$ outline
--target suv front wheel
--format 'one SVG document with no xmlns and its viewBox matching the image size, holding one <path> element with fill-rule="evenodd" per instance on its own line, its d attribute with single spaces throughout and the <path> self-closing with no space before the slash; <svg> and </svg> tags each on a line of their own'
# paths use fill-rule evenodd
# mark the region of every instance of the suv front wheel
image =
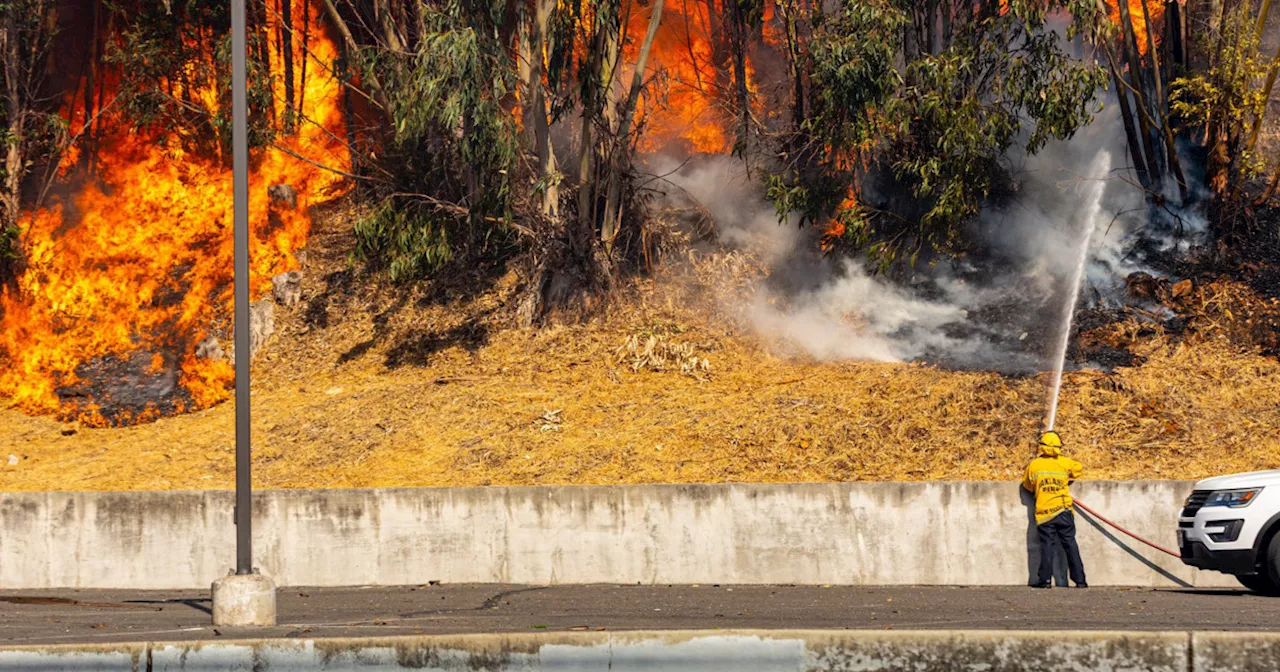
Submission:
<svg viewBox="0 0 1280 672">
<path fill-rule="evenodd" d="M 1277 586 L 1272 583 L 1268 577 L 1262 574 L 1255 574 L 1253 575 L 1244 575 L 1236 576 L 1237 580 L 1246 588 L 1251 591 L 1265 595 L 1273 595 L 1277 594 Z"/>
<path fill-rule="evenodd" d="M 1280 534 L 1274 534 L 1260 559 L 1259 574 L 1236 577 L 1240 583 L 1250 590 L 1264 595 L 1275 596 L 1280 596 Z"/>
</svg>

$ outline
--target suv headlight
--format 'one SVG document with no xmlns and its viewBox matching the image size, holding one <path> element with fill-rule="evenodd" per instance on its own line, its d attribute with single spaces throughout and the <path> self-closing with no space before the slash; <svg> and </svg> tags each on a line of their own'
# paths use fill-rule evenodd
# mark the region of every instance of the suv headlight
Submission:
<svg viewBox="0 0 1280 672">
<path fill-rule="evenodd" d="M 1216 491 L 1212 492 L 1203 507 L 1212 507 L 1219 506 L 1233 508 L 1241 508 L 1249 505 L 1263 488 L 1262 487 L 1249 489 Z"/>
</svg>

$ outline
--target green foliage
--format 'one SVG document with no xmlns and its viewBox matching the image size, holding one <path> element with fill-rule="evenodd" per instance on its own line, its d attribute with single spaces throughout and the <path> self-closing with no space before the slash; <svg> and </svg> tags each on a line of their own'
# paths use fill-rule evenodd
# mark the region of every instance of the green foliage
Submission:
<svg viewBox="0 0 1280 672">
<path fill-rule="evenodd" d="M 138 11 L 117 13 L 113 20 L 125 24 L 120 30 L 120 39 L 107 42 L 104 63 L 117 68 L 120 74 L 120 105 L 126 116 L 138 129 L 165 129 L 162 140 L 179 142 L 186 151 L 207 155 L 230 156 L 231 132 L 231 59 L 229 4 L 207 0 L 191 0 L 172 4 L 172 15 L 162 3 L 143 3 Z M 250 147 L 268 145 L 280 124 L 274 119 L 272 81 L 269 66 L 261 59 L 263 35 L 250 28 L 247 64 Z"/>
<path fill-rule="evenodd" d="M 810 223 L 832 217 L 844 224 L 845 243 L 869 251 L 882 267 L 895 260 L 907 244 L 917 251 L 925 246 L 944 251 L 955 247 L 957 233 L 990 193 L 1001 160 L 1016 146 L 1033 155 L 1052 139 L 1065 139 L 1091 120 L 1093 93 L 1106 82 L 1102 69 L 1074 59 L 1065 52 L 1061 37 L 1045 26 L 1046 13 L 1080 3 L 1011 0 L 1005 13 L 996 12 L 958 27 L 951 43 L 937 53 L 906 54 L 901 36 L 921 4 L 902 0 L 844 0 L 838 11 L 815 23 L 811 47 L 812 115 L 803 129 L 821 148 L 809 165 L 794 165 L 770 181 L 769 193 L 781 215 L 794 212 Z M 875 211 L 846 199 L 874 171 L 885 171 L 894 181 L 890 188 L 910 194 L 906 202 L 889 204 L 889 211 Z M 1085 27 L 1078 21 L 1071 33 Z"/>
<path fill-rule="evenodd" d="M 433 216 L 429 209 L 411 206 L 397 205 L 388 200 L 381 203 L 372 213 L 357 220 L 355 224 L 356 255 L 364 259 L 378 262 L 386 268 L 392 280 L 397 282 L 415 279 L 439 270 L 454 257 L 450 242 L 447 221 Z"/>
<path fill-rule="evenodd" d="M 395 192 L 427 197 L 386 197 L 373 215 L 357 223 L 358 255 L 366 260 L 385 263 L 394 280 L 412 280 L 438 270 L 457 255 L 469 240 L 508 236 L 504 223 L 511 217 L 511 187 L 519 156 L 518 133 L 514 118 L 504 105 L 517 86 L 517 63 L 499 37 L 503 4 L 470 0 L 454 0 L 440 4 L 422 4 L 425 32 L 413 54 L 398 54 L 370 47 L 361 54 L 361 67 L 375 76 L 388 94 L 393 132 L 381 162 Z M 442 210 L 439 204 L 456 204 Z"/>
<path fill-rule="evenodd" d="M 19 254 L 18 245 L 21 232 L 17 225 L 0 225 L 0 269 L 6 268 L 11 264 L 18 259 Z M 4 277 L 3 270 L 0 270 L 0 278 Z"/>
</svg>

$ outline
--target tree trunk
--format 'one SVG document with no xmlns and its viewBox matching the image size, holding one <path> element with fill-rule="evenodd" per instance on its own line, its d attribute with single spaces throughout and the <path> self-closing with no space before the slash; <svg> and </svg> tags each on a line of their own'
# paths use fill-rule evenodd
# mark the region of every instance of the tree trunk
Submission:
<svg viewBox="0 0 1280 672">
<path fill-rule="evenodd" d="M 1256 205 L 1263 205 L 1271 199 L 1280 185 L 1280 165 L 1274 171 L 1270 182 L 1267 188 L 1261 197 L 1258 198 L 1255 202 Z"/>
<path fill-rule="evenodd" d="M 721 8 L 717 4 L 716 0 L 704 0 L 708 18 L 711 61 L 717 77 L 717 89 L 722 90 L 729 89 L 724 80 L 728 73 L 731 49 L 729 33 Z M 685 0 L 689 2 L 693 0 Z"/>
<path fill-rule="evenodd" d="M 354 112 L 352 98 L 353 90 L 343 85 L 341 89 L 341 99 L 344 117 L 349 120 L 354 119 Z M 348 147 L 357 147 L 356 123 L 346 123 L 345 125 Z M 349 152 L 350 160 L 350 173 L 355 174 L 360 174 L 360 152 L 356 151 Z M 349 63 L 353 57 L 350 46 L 344 44 L 339 46 L 339 51 L 341 58 Z"/>
<path fill-rule="evenodd" d="M 617 122 L 617 106 L 618 98 L 615 94 L 615 90 L 618 80 L 620 61 L 620 50 L 622 38 L 620 17 L 611 24 L 606 36 L 604 50 L 604 56 L 601 71 L 601 83 L 600 88 L 603 104 L 603 116 L 606 128 L 616 128 Z M 614 6 L 620 9 L 620 3 L 614 0 Z"/>
<path fill-rule="evenodd" d="M 13 11 L 8 11 L 0 24 L 0 52 L 3 56 L 3 63 L 7 120 L 7 136 L 11 140 L 5 143 L 4 179 L 0 196 L 0 227 L 8 229 L 17 227 L 20 210 L 21 185 L 25 170 L 22 152 L 25 105 L 22 95 L 20 70 L 23 66 L 21 58 L 19 28 Z"/>
<path fill-rule="evenodd" d="M 1119 65 L 1114 51 L 1109 43 L 1105 40 L 1101 42 L 1107 56 L 1109 68 L 1116 91 L 1127 143 L 1137 176 L 1142 187 L 1147 190 L 1152 189 L 1152 182 L 1142 147 L 1134 123 L 1134 115 L 1129 102 L 1128 91 L 1119 73 Z"/>
<path fill-rule="evenodd" d="M 270 58 L 273 40 L 268 19 L 266 2 L 249 2 L 246 6 L 246 28 L 247 34 L 250 38 L 250 51 L 255 44 L 257 48 L 256 59 L 266 71 L 270 70 Z M 266 119 L 274 123 L 276 119 L 276 106 L 274 96 L 266 96 L 266 110 L 254 110 L 251 105 L 250 114 L 251 119 L 255 116 L 255 112 L 266 115 Z M 256 42 L 251 38 L 255 36 L 260 37 Z"/>
<path fill-rule="evenodd" d="M 423 9 L 423 2 L 414 2 L 413 5 L 415 9 L 413 13 L 417 28 L 418 34 L 416 44 L 421 44 L 422 41 L 426 39 L 427 32 L 426 19 Z"/>
<path fill-rule="evenodd" d="M 595 228 L 595 185 L 594 162 L 595 140 L 593 130 L 594 122 L 584 109 L 580 138 L 578 202 L 578 233 L 571 236 L 571 248 L 576 255 L 581 256 L 586 253 L 586 248 L 594 234 Z"/>
<path fill-rule="evenodd" d="M 941 14 L 941 22 L 942 38 L 940 47 L 940 51 L 944 51 L 950 47 L 952 38 L 952 22 L 953 0 L 944 0 L 940 8 Z"/>
<path fill-rule="evenodd" d="M 936 39 L 935 17 L 937 10 L 938 0 L 929 0 L 925 3 L 924 10 L 923 21 L 925 52 L 931 55 L 935 53 L 935 37 Z"/>
<path fill-rule="evenodd" d="M 1213 49 L 1209 56 L 1209 67 L 1216 67 L 1221 61 L 1223 52 L 1226 46 L 1223 30 L 1223 25 L 1230 10 L 1232 0 L 1213 0 L 1209 1 L 1210 10 L 1209 25 L 1210 33 L 1213 37 Z"/>
<path fill-rule="evenodd" d="M 98 88 L 98 63 L 100 62 L 101 26 L 102 21 L 101 0 L 94 0 L 93 6 L 92 35 L 90 45 L 86 53 L 88 64 L 88 73 L 85 81 L 84 102 L 84 125 L 82 139 L 84 143 L 84 150 L 81 155 L 81 163 L 89 176 L 93 175 L 94 163 L 93 159 L 96 154 L 93 143 L 95 134 L 93 126 L 96 92 Z"/>
<path fill-rule="evenodd" d="M 1164 16 L 1166 37 L 1163 45 L 1168 55 L 1166 59 L 1167 69 L 1172 69 L 1171 63 L 1176 65 L 1180 68 L 1185 69 L 1187 62 L 1185 39 L 1186 34 L 1185 17 L 1178 0 L 1166 0 Z M 1174 77 L 1177 73 L 1171 72 L 1169 77 Z"/>
<path fill-rule="evenodd" d="M 747 46 L 746 33 L 747 27 L 741 7 L 737 0 L 727 0 L 730 7 L 729 13 L 731 54 L 733 63 L 735 101 L 738 117 L 736 128 L 736 149 L 745 150 L 750 129 L 751 113 L 746 68 L 746 52 Z"/>
<path fill-rule="evenodd" d="M 1112 67 L 1112 77 L 1117 90 L 1117 95 L 1127 142 L 1139 181 L 1143 188 L 1150 190 L 1152 186 L 1152 180 L 1146 162 L 1143 150 L 1134 125 L 1133 114 L 1131 110 L 1127 91 L 1122 84 L 1118 73 Z"/>
<path fill-rule="evenodd" d="M 559 218 L 559 189 L 557 180 L 558 166 L 549 128 L 550 124 L 543 80 L 545 65 L 546 42 L 551 15 L 556 5 L 555 0 L 537 0 L 534 15 L 525 20 L 526 35 L 520 41 L 520 66 L 524 97 L 522 116 L 525 122 L 525 132 L 532 131 L 535 151 L 538 161 L 538 177 L 544 188 L 541 197 L 543 214 L 552 219 Z"/>
<path fill-rule="evenodd" d="M 1254 38 L 1260 45 L 1271 5 L 1271 0 L 1262 0 L 1255 28 Z"/>
<path fill-rule="evenodd" d="M 902 28 L 904 65 L 912 62 L 917 59 L 918 51 L 918 45 L 915 38 L 914 22 L 904 23 Z"/>
<path fill-rule="evenodd" d="M 609 182 L 601 234 L 601 238 L 604 243 L 606 254 L 611 254 L 614 240 L 620 227 L 621 183 L 621 173 L 629 166 L 631 142 L 629 138 L 633 117 L 643 85 L 645 68 L 662 16 L 664 0 L 655 0 L 652 7 L 649 25 L 634 66 L 634 72 L 628 97 L 623 106 L 617 131 L 616 142 L 609 178 Z"/>
<path fill-rule="evenodd" d="M 1221 7 L 1221 0 L 1193 0 L 1186 5 L 1186 14 L 1183 18 L 1184 25 L 1182 45 L 1188 70 L 1204 70 L 1209 67 L 1215 43 L 1216 21 L 1220 21 Z M 1201 39 L 1192 39 L 1196 35 Z M 1177 5 L 1177 0 L 1172 3 Z"/>
<path fill-rule="evenodd" d="M 1209 118 L 1205 125 L 1205 134 L 1204 143 L 1208 149 L 1208 157 L 1206 163 L 1206 182 L 1210 190 L 1220 199 L 1229 195 L 1235 188 L 1234 182 L 1231 178 L 1232 154 L 1230 145 L 1238 145 L 1240 120 L 1227 118 L 1220 114 L 1213 114 L 1212 109 Z M 1220 4 L 1214 52 L 1211 63 L 1215 66 L 1221 65 L 1222 55 L 1227 45 L 1221 30 L 1234 3 L 1230 0 L 1223 0 Z M 1233 63 L 1232 72 L 1227 76 L 1234 76 L 1236 67 Z"/>
<path fill-rule="evenodd" d="M 383 33 L 383 39 L 387 49 L 398 54 L 404 51 L 404 45 L 396 28 L 388 0 L 375 0 L 373 5 L 375 17 Z"/>
<path fill-rule="evenodd" d="M 1280 45 L 1278 45 L 1277 50 L 1270 63 L 1263 89 L 1262 97 L 1263 105 L 1261 112 L 1254 118 L 1246 148 L 1247 152 L 1253 152 L 1260 134 L 1261 127 L 1267 112 L 1270 102 L 1270 97 L 1277 77 L 1277 73 L 1280 68 Z M 1269 5 L 1269 0 L 1265 1 L 1264 7 Z"/>
<path fill-rule="evenodd" d="M 1215 50 L 1210 59 L 1209 65 L 1216 65 L 1216 50 L 1217 46 L 1220 42 L 1223 16 L 1226 10 L 1225 4 L 1223 0 L 1208 0 L 1204 3 L 1207 8 L 1207 27 L 1210 35 L 1214 40 Z"/>
<path fill-rule="evenodd" d="M 600 3 L 597 8 L 594 19 L 593 33 L 588 50 L 580 69 L 580 74 L 583 84 L 578 177 L 578 225 L 575 232 L 570 235 L 570 250 L 579 259 L 588 257 L 595 240 L 597 220 L 596 203 L 598 198 L 596 163 L 597 141 L 595 135 L 596 125 L 601 123 L 604 112 L 604 101 L 609 95 L 606 86 L 605 65 L 608 60 L 605 53 L 611 42 L 616 42 L 616 38 L 611 39 L 608 34 L 617 17 L 606 15 L 617 3 Z"/>
<path fill-rule="evenodd" d="M 1151 109 L 1144 91 L 1145 87 L 1142 66 L 1138 53 L 1136 39 L 1128 6 L 1127 0 L 1118 0 L 1121 21 L 1123 50 L 1129 69 L 1129 76 L 1135 98 L 1134 104 L 1146 110 Z M 1143 143 L 1143 152 L 1153 185 L 1158 188 L 1163 181 L 1162 170 L 1162 159 L 1156 151 L 1154 145 L 1157 141 L 1146 115 L 1138 113 L 1137 120 Z"/>
<path fill-rule="evenodd" d="M 301 34 L 301 45 L 302 61 L 300 65 L 299 87 L 297 97 L 296 108 L 300 116 L 305 114 L 305 100 L 308 62 L 310 58 L 309 40 L 310 18 L 309 0 L 302 0 L 303 27 Z M 347 126 L 351 124 L 349 117 Z"/>
<path fill-rule="evenodd" d="M 286 123 L 285 132 L 290 133 L 295 125 L 298 110 L 295 105 L 295 88 L 293 50 L 294 43 L 293 36 L 292 0 L 281 0 L 281 51 L 284 73 L 285 99 L 286 111 L 284 118 Z"/>
<path fill-rule="evenodd" d="M 1148 52 L 1151 63 L 1152 79 L 1155 95 L 1153 113 L 1162 126 L 1166 124 L 1167 110 L 1167 101 L 1165 96 L 1161 65 L 1158 51 L 1154 42 L 1154 28 L 1147 7 L 1147 0 L 1142 0 L 1141 6 L 1146 33 Z"/>
<path fill-rule="evenodd" d="M 798 25 L 798 11 L 797 0 L 779 0 L 778 7 L 783 16 L 788 60 L 788 72 L 793 88 L 793 99 L 792 122 L 793 130 L 797 132 L 801 129 L 805 119 L 805 102 L 803 77 L 804 69 L 801 59 Z"/>
<path fill-rule="evenodd" d="M 347 47 L 347 58 L 349 62 L 353 62 L 360 50 L 359 46 L 349 28 L 339 12 L 333 0 L 322 0 L 328 15 L 341 36 Z M 372 72 L 364 73 L 370 88 L 370 93 L 375 103 L 382 108 L 385 114 L 390 115 L 391 107 L 385 92 Z"/>
<path fill-rule="evenodd" d="M 1164 92 L 1163 73 L 1168 68 L 1162 69 L 1158 51 L 1154 43 L 1154 29 L 1146 4 L 1148 0 L 1142 0 L 1143 18 L 1147 35 L 1148 53 L 1151 58 L 1155 97 L 1153 114 L 1157 115 L 1156 121 L 1163 136 L 1167 165 L 1177 184 L 1182 203 L 1186 205 L 1190 196 L 1168 118 L 1168 102 Z M 1170 17 L 1166 16 L 1166 22 Z"/>
</svg>

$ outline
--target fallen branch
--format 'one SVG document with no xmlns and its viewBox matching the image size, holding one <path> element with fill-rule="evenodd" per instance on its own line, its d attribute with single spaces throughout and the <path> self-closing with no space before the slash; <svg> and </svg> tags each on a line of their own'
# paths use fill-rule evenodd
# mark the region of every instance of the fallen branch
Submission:
<svg viewBox="0 0 1280 672">
<path fill-rule="evenodd" d="M 314 160 L 301 155 L 277 143 L 272 142 L 272 147 L 289 155 L 295 158 L 310 164 L 316 167 L 348 178 L 362 180 L 373 181 L 374 178 L 354 174 L 320 163 Z"/>
<path fill-rule="evenodd" d="M 435 385 L 443 385 L 458 382 L 479 382 L 488 378 L 484 376 L 446 376 L 432 379 L 426 384 Z"/>
<path fill-rule="evenodd" d="M 787 385 L 804 381 L 817 376 L 819 374 L 812 374 L 807 376 L 775 382 L 767 383 L 763 386 L 767 387 Z"/>
</svg>

